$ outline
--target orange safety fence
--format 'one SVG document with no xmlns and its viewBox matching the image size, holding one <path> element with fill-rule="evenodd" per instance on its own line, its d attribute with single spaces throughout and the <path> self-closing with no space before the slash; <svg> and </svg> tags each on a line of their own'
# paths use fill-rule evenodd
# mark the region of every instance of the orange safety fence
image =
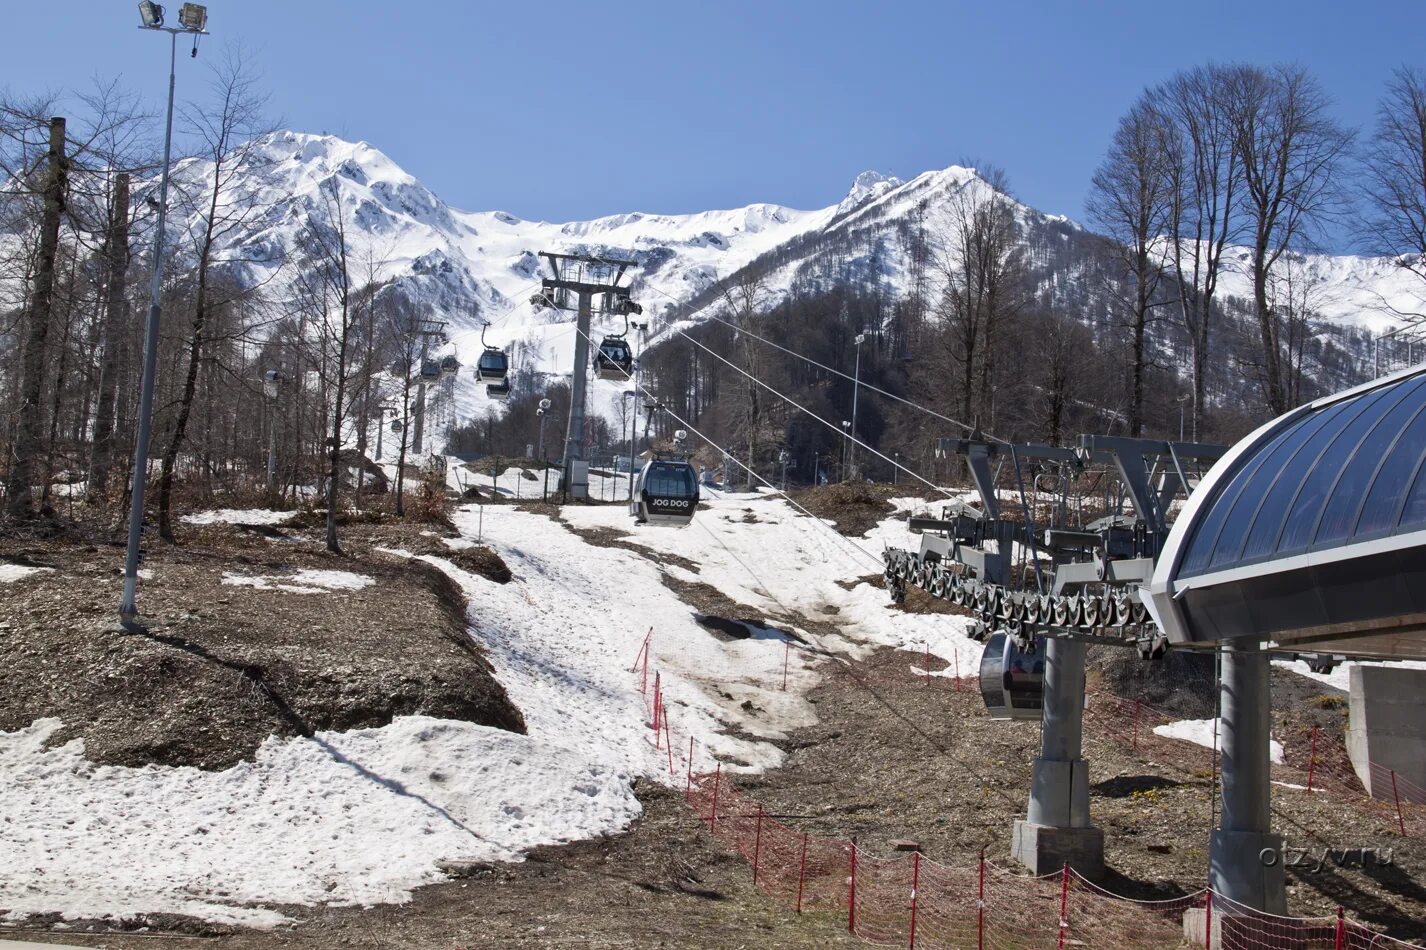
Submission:
<svg viewBox="0 0 1426 950">
<path fill-rule="evenodd" d="M 1205 889 L 1163 902 L 1134 900 L 1104 890 L 1070 869 L 1040 878 L 1014 872 L 984 860 L 960 868 L 941 864 L 917 852 L 884 856 L 865 853 L 855 842 L 796 830 L 738 788 L 714 757 L 670 722 L 662 672 L 651 664 L 653 631 L 648 632 L 633 665 L 646 708 L 649 741 L 676 786 L 681 778 L 687 804 L 716 840 L 745 859 L 755 886 L 792 912 L 838 915 L 860 939 L 875 945 L 990 950 L 1103 947 L 1107 950 L 1156 950 L 1197 946 L 1238 950 L 1426 950 L 1385 935 L 1347 917 L 1289 918 L 1260 913 Z M 1175 718 L 1147 705 L 1102 691 L 1090 692 L 1084 716 L 1086 732 L 1119 742 L 1141 757 L 1213 775 L 1216 763 L 1211 748 L 1154 733 Z M 1279 780 L 1398 814 L 1404 832 L 1415 826 L 1426 832 L 1425 791 L 1397 777 L 1398 801 L 1380 802 L 1366 797 L 1340 744 L 1328 744 L 1318 734 L 1306 760 L 1295 746 L 1273 770 Z M 942 674 L 927 679 L 945 690 L 974 690 L 975 679 Z"/>
</svg>

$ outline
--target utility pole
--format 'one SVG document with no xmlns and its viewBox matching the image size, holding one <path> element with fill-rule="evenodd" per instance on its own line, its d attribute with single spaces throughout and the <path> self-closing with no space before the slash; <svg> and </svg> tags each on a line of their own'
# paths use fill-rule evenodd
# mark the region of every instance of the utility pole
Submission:
<svg viewBox="0 0 1426 950">
<path fill-rule="evenodd" d="M 851 465 L 855 465 L 855 446 L 853 441 L 856 437 L 856 424 L 859 390 L 860 356 L 860 348 L 865 339 L 866 333 L 860 333 L 855 337 L 856 351 L 853 403 L 850 425 L 850 438 L 847 446 L 848 458 Z M 843 480 L 847 478 L 845 470 Z"/>
<path fill-rule="evenodd" d="M 413 414 L 413 430 L 411 451 L 419 455 L 423 449 L 424 425 L 426 410 L 426 378 L 423 371 L 429 358 L 429 344 L 433 338 L 445 343 L 444 321 L 421 320 L 416 331 L 421 338 L 421 354 L 417 368 L 418 380 L 416 404 Z"/>
<path fill-rule="evenodd" d="M 625 273 L 635 262 L 586 256 L 540 252 L 550 266 L 552 276 L 542 279 L 542 289 L 530 299 L 535 306 L 565 310 L 574 309 L 577 314 L 575 349 L 569 415 L 562 466 L 562 475 L 565 497 L 583 501 L 588 499 L 588 465 L 583 454 L 586 391 L 590 356 L 590 331 L 596 296 L 601 300 L 598 312 L 626 316 L 642 313 L 642 308 L 629 298 L 629 288 L 619 285 Z M 568 304 L 571 293 L 575 296 L 576 304 L 573 309 Z"/>
</svg>

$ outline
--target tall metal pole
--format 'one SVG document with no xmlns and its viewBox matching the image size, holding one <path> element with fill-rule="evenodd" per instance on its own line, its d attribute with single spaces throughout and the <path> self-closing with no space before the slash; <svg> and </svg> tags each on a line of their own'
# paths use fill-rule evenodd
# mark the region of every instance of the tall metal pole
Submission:
<svg viewBox="0 0 1426 950">
<path fill-rule="evenodd" d="M 125 626 L 133 626 L 137 614 L 136 595 L 143 517 L 161 311 L 160 296 L 164 262 L 163 249 L 170 170 L 172 121 L 176 79 L 176 31 L 170 31 L 171 43 L 170 70 L 164 142 L 164 152 L 150 289 L 150 302 L 145 331 L 145 348 L 141 387 L 138 423 L 134 449 L 131 496 L 131 506 L 120 616 Z"/>
<path fill-rule="evenodd" d="M 276 478 L 276 439 L 277 417 L 277 400 L 274 398 L 269 400 L 270 409 L 269 416 L 269 439 L 267 469 L 267 490 L 270 498 L 275 496 Z M 380 458 L 380 434 L 378 440 L 378 458 Z"/>
<path fill-rule="evenodd" d="M 423 446 L 424 426 L 426 407 L 426 384 L 424 375 L 420 375 L 417 390 L 416 404 L 414 412 L 414 429 L 411 449 L 414 454 L 421 454 Z M 423 372 L 428 358 L 430 337 L 423 332 L 420 362 L 418 368 L 418 374 Z"/>
<path fill-rule="evenodd" d="M 856 424 L 859 390 L 860 350 L 865 334 L 859 333 L 856 338 L 856 354 L 854 384 L 853 405 L 851 419 L 851 423 L 847 445 L 848 466 L 855 464 L 855 450 Z M 844 470 L 844 480 L 846 480 L 846 474 Z"/>
<path fill-rule="evenodd" d="M 584 406 L 589 358 L 589 338 L 592 310 L 592 292 L 581 289 L 578 293 L 578 305 L 577 326 L 569 417 L 562 468 L 566 493 L 578 500 L 587 499 L 587 479 L 582 487 L 573 485 L 574 464 L 582 459 L 585 415 Z"/>
</svg>

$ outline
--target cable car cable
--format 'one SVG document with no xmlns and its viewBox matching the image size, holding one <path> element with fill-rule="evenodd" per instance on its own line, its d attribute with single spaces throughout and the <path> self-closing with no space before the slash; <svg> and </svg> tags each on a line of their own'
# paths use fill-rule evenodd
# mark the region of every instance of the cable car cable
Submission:
<svg viewBox="0 0 1426 950">
<path fill-rule="evenodd" d="M 969 432 L 975 432 L 975 427 L 870 384 L 859 381 L 853 376 L 783 346 L 710 313 L 707 318 L 716 321 L 808 363 L 852 381 L 859 386 L 904 404 L 932 416 L 960 427 Z M 667 292 L 651 284 L 645 284 L 653 291 L 667 298 L 678 306 L 687 308 L 687 302 L 682 302 Z M 684 313 L 683 318 L 687 319 L 707 308 L 710 304 L 705 304 L 696 311 Z M 987 438 L 1007 445 L 1012 444 L 1007 440 L 987 434 Z"/>
<path fill-rule="evenodd" d="M 684 427 L 700 437 L 708 444 L 716 448 L 737 465 L 747 471 L 749 475 L 780 495 L 791 505 L 804 514 L 816 524 L 822 527 L 838 540 L 849 545 L 860 554 L 876 564 L 879 569 L 884 569 L 884 559 L 877 556 L 848 537 L 841 534 L 787 495 L 787 494 L 740 460 L 732 453 L 717 443 L 671 409 L 664 407 L 664 411 L 668 413 Z M 627 378 L 649 399 L 657 403 L 657 398 L 645 387 L 631 377 Z M 588 335 L 575 329 L 588 340 Z"/>
</svg>

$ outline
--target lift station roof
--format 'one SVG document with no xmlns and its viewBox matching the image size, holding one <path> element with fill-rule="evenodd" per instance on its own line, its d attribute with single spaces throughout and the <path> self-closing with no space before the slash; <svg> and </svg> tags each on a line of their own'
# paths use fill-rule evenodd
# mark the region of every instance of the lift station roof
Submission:
<svg viewBox="0 0 1426 950">
<path fill-rule="evenodd" d="M 1426 406 L 1426 366 L 1420 366 L 1308 404 L 1271 421 L 1240 442 L 1211 469 L 1175 523 L 1157 565 L 1150 589 L 1151 609 L 1172 643 L 1208 646 L 1228 638 L 1254 637 L 1305 650 L 1391 658 L 1426 658 Z"/>
</svg>

